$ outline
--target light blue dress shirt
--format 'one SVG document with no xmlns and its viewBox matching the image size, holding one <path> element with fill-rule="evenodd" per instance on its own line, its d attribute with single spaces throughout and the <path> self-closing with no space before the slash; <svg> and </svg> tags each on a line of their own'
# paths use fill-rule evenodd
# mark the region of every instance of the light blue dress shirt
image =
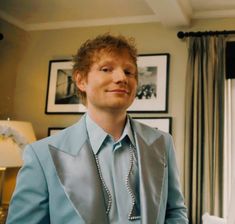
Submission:
<svg viewBox="0 0 235 224">
<path fill-rule="evenodd" d="M 111 206 L 108 214 L 110 223 L 115 224 L 124 224 L 128 223 L 137 224 L 141 223 L 139 216 L 133 220 L 128 219 L 133 207 L 132 203 L 133 199 L 129 190 L 129 186 L 131 186 L 131 190 L 135 198 L 135 210 L 137 215 L 140 216 L 139 186 L 138 164 L 137 161 L 135 146 L 136 145 L 129 119 L 128 118 L 125 127 L 121 136 L 119 140 L 115 142 L 112 136 L 108 134 L 92 120 L 87 113 L 86 122 L 88 134 L 91 146 L 94 153 L 98 159 L 102 177 L 106 186 L 110 192 L 111 198 Z M 133 163 L 130 162 L 133 155 Z M 130 183 L 126 182 L 128 177 Z M 132 164 L 132 168 L 130 169 L 131 164 Z M 108 200 L 106 197 L 106 201 Z"/>
</svg>

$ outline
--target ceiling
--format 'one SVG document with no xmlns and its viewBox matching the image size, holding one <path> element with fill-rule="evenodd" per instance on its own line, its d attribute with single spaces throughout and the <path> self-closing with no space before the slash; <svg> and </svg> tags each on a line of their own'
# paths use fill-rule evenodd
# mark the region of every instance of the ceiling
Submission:
<svg viewBox="0 0 235 224">
<path fill-rule="evenodd" d="M 189 26 L 192 19 L 223 18 L 235 18 L 235 0 L 0 0 L 0 18 L 25 30 L 39 30 L 58 29 L 76 27 L 107 25 L 120 24 L 142 23 L 151 22 L 159 22 L 163 25 L 169 27 L 176 27 Z"/>
</svg>

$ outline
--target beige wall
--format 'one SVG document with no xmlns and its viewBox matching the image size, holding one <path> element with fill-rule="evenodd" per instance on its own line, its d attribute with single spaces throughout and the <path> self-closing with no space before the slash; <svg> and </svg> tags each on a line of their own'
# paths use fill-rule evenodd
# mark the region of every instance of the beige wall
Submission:
<svg viewBox="0 0 235 224">
<path fill-rule="evenodd" d="M 147 24 L 139 24 L 112 26 L 106 26 L 45 31 L 34 31 L 27 34 L 9 26 L 5 26 L 3 30 L 11 33 L 10 38 L 15 37 L 13 41 L 9 42 L 8 39 L 0 42 L 1 51 L 0 56 L 5 55 L 6 59 L 0 64 L 3 71 L 0 78 L 1 83 L 0 94 L 4 100 L 0 104 L 0 109 L 4 111 L 6 107 L 10 107 L 4 114 L 9 113 L 14 119 L 30 121 L 33 125 L 38 139 L 42 138 L 46 136 L 48 127 L 65 127 L 77 121 L 81 115 L 45 115 L 45 109 L 49 60 L 62 59 L 66 59 L 71 57 L 83 41 L 89 38 L 105 32 L 110 32 L 116 34 L 121 34 L 135 37 L 140 54 L 157 53 L 170 53 L 169 100 L 168 113 L 156 114 L 141 114 L 141 116 L 171 116 L 173 119 L 173 135 L 177 152 L 177 157 L 182 178 L 183 180 L 184 132 L 184 102 L 185 76 L 187 56 L 187 48 L 186 41 L 179 40 L 176 35 L 179 30 L 164 27 L 157 23 L 149 23 Z M 235 20 L 228 19 L 226 20 L 214 20 L 194 21 L 190 30 L 200 31 L 209 30 L 214 30 L 235 29 Z M 17 43 L 18 36 L 20 42 L 24 39 L 23 43 Z M 8 46 L 3 46 L 4 43 L 8 43 Z M 6 99 L 10 96 L 10 100 Z M 4 89 L 2 87 L 4 82 Z"/>
<path fill-rule="evenodd" d="M 16 79 L 18 71 L 18 66 L 21 62 L 22 56 L 27 46 L 27 33 L 1 20 L 0 21 L 0 32 L 4 34 L 4 39 L 0 41 L 0 119 L 5 119 L 9 117 L 10 119 L 13 115 L 13 111 L 14 105 L 13 106 L 14 98 L 14 94 L 16 83 Z"/>
</svg>

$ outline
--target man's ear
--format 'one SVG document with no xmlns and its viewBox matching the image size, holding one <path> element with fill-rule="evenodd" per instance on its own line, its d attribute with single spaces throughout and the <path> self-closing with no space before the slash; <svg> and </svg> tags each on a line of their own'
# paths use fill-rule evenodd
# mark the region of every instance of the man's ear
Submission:
<svg viewBox="0 0 235 224">
<path fill-rule="evenodd" d="M 83 92 L 85 92 L 86 86 L 86 81 L 84 77 L 78 72 L 75 74 L 75 79 L 76 85 L 79 90 Z"/>
</svg>

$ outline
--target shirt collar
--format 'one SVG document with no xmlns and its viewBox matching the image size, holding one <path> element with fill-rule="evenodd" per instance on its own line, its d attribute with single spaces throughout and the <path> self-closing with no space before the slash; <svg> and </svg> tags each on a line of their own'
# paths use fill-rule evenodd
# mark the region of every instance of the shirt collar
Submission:
<svg viewBox="0 0 235 224">
<path fill-rule="evenodd" d="M 129 117 L 127 117 L 127 121 L 124 129 L 122 134 L 120 138 L 117 142 L 121 142 L 127 135 L 129 138 L 129 139 L 133 146 L 135 146 L 135 142 L 133 132 L 132 130 L 130 121 Z"/>
<path fill-rule="evenodd" d="M 95 154 L 97 154 L 102 145 L 106 138 L 110 137 L 112 140 L 112 137 L 102 129 L 99 125 L 94 122 L 88 114 L 86 114 L 86 122 L 87 130 L 90 142 L 93 150 Z M 122 141 L 127 135 L 132 145 L 135 147 L 135 141 L 131 126 L 130 119 L 131 118 L 127 117 L 127 121 L 124 129 L 122 134 L 120 138 L 115 144 Z"/>
</svg>

